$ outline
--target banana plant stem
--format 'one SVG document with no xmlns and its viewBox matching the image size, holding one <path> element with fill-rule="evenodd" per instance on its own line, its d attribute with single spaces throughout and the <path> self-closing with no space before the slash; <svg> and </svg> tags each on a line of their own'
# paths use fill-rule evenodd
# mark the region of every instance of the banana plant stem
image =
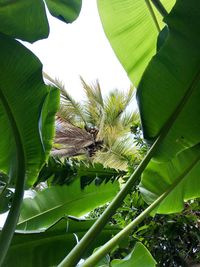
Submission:
<svg viewBox="0 0 200 267">
<path fill-rule="evenodd" d="M 157 207 L 162 200 L 166 197 L 166 194 L 163 194 L 145 210 L 134 220 L 116 235 L 100 248 L 85 261 L 81 266 L 82 267 L 88 267 L 95 266 L 95 264 L 99 262 L 104 256 L 105 255 L 109 252 L 125 237 L 131 233 L 134 227 L 135 227 L 145 219 L 150 213 L 153 209 Z"/>
<path fill-rule="evenodd" d="M 116 235 L 101 247 L 84 262 L 81 266 L 82 267 L 89 267 L 93 266 L 97 263 L 109 252 L 123 239 L 132 232 L 133 228 L 135 227 L 143 221 L 150 213 L 152 211 L 166 198 L 169 194 L 188 174 L 195 166 L 199 161 L 200 159 L 200 154 L 178 177 L 170 187 L 159 197 L 145 210 L 134 220 Z"/>
<path fill-rule="evenodd" d="M 20 211 L 21 204 L 23 200 L 24 191 L 25 175 L 25 159 L 23 147 L 21 140 L 19 131 L 15 121 L 11 110 L 4 96 L 1 92 L 1 89 L 0 92 L 0 100 L 5 110 L 9 120 L 13 133 L 14 139 L 15 137 L 16 153 L 15 157 L 16 156 L 15 160 L 16 164 L 15 170 L 12 170 L 11 177 L 12 175 L 13 180 L 16 180 L 16 186 L 14 196 L 10 210 L 7 218 L 3 228 L 1 232 L 0 239 L 0 265 L 1 267 L 4 261 L 11 242 L 13 237 L 16 225 L 17 224 Z"/>
<path fill-rule="evenodd" d="M 167 16 L 168 14 L 167 10 L 165 8 L 161 2 L 159 1 L 161 0 L 151 0 L 154 5 L 158 11 L 162 16 L 163 17 Z"/>
</svg>

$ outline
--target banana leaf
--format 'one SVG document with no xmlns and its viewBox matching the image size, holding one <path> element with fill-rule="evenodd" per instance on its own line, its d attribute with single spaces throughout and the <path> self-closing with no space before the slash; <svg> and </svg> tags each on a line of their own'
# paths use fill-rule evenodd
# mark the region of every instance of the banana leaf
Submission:
<svg viewBox="0 0 200 267">
<path fill-rule="evenodd" d="M 155 156 L 160 161 L 169 160 L 179 152 L 192 146 L 200 142 L 200 134 L 199 136 L 200 126 L 199 120 L 200 108 L 199 102 L 200 94 L 200 85 L 199 81 L 200 77 L 200 54 L 199 49 L 200 41 L 199 37 L 200 31 L 200 24 L 198 17 L 200 14 L 200 2 L 196 0 L 188 1 L 178 1 L 170 14 L 165 19 L 169 29 L 169 33 L 167 39 L 159 51 L 149 64 L 143 76 L 138 88 L 137 97 L 139 105 L 143 128 L 145 138 L 151 143 L 160 133 L 165 123 L 174 112 L 176 108 L 185 96 L 184 104 L 182 104 L 181 111 L 175 122 L 172 126 L 169 133 L 160 147 Z"/>
<path fill-rule="evenodd" d="M 195 146 L 184 151 L 180 153 L 170 161 L 166 162 L 160 162 L 152 161 L 144 172 L 142 178 L 140 186 L 140 190 L 146 202 L 150 204 L 156 200 L 161 194 L 165 192 L 174 184 L 169 195 L 162 202 L 159 206 L 154 212 L 165 214 L 169 213 L 180 212 L 184 209 L 184 202 L 193 199 L 200 197 L 200 183 L 199 179 L 200 167 L 200 146 L 199 144 Z M 183 172 L 185 174 L 182 176 Z M 176 183 L 177 178 L 178 182 Z"/>
<path fill-rule="evenodd" d="M 150 253 L 147 249 L 142 243 L 138 242 L 137 242 L 132 252 L 127 256 L 123 259 L 120 260 L 116 259 L 112 261 L 110 266 L 113 267 L 141 267 L 139 266 L 146 267 L 154 267 L 156 266 L 156 262 Z"/>
<path fill-rule="evenodd" d="M 119 189 L 119 185 L 117 181 L 113 183 L 109 182 L 105 184 L 104 182 L 99 186 L 97 186 L 93 183 L 85 187 L 83 191 L 79 180 L 75 180 L 71 185 L 67 186 L 54 186 L 37 193 L 33 199 L 29 198 L 25 199 L 22 205 L 21 212 L 19 220 L 17 227 L 18 230 L 39 230 L 48 227 L 56 221 L 61 217 L 65 215 L 70 215 L 78 217 L 84 215 L 92 210 L 97 207 L 106 203 L 111 200 L 115 196 Z"/>
<path fill-rule="evenodd" d="M 132 1 L 128 0 L 109 0 L 111 1 L 103 0 L 97 0 L 99 13 L 104 30 L 107 37 L 115 53 L 128 75 L 134 85 L 137 86 L 145 69 L 153 55 L 156 53 L 156 46 L 158 33 L 165 25 L 162 21 L 162 16 L 157 11 L 149 0 L 136 0 Z M 162 2 L 166 9 L 170 11 L 176 0 L 163 0 Z M 149 6 L 151 7 L 155 17 L 154 19 L 150 11 Z"/>
<path fill-rule="evenodd" d="M 59 105 L 59 93 L 57 89 L 45 85 L 42 78 L 42 65 L 36 56 L 27 49 L 19 42 L 5 35 L 0 34 L 0 99 L 1 103 L 0 108 L 0 149 L 1 153 L 0 162 L 0 170 L 7 175 L 7 183 L 12 186 L 15 182 L 15 174 L 17 171 L 19 161 L 22 160 L 18 154 L 19 149 L 25 154 L 26 184 L 29 188 L 37 177 L 38 173 L 47 157 L 51 148 L 52 140 L 54 133 L 54 117 Z"/>
<path fill-rule="evenodd" d="M 45 5 L 43 0 L 24 0 L 8 1 L 2 0 L 4 1 L 0 1 L 0 32 L 8 35 L 14 38 L 16 38 L 33 43 L 32 42 L 48 37 L 49 33 L 49 26 L 45 9 Z M 82 0 L 63 0 L 65 1 L 45 0 L 51 14 L 61 20 L 67 23 L 72 22 L 77 18 L 80 12 Z"/>
<path fill-rule="evenodd" d="M 140 107 L 140 110 L 145 138 L 151 143 L 161 133 L 165 130 L 166 121 L 170 130 L 144 172 L 142 178 L 141 190 L 146 200 L 149 204 L 159 196 L 170 188 L 171 192 L 158 208 L 156 212 L 163 213 L 168 213 L 181 211 L 184 207 L 184 201 L 195 198 L 200 196 L 199 168 L 200 134 L 200 119 L 199 121 L 200 107 L 199 103 L 200 95 L 200 54 L 199 49 L 200 41 L 199 37 L 200 31 L 200 23 L 198 18 L 200 15 L 200 2 L 196 0 L 187 1 L 185 0 L 178 0 L 171 12 L 165 19 L 169 29 L 168 36 L 159 51 L 149 64 L 143 76 L 139 86 L 137 95 Z M 178 181 L 171 189 L 171 187 L 176 180 Z"/>
<path fill-rule="evenodd" d="M 5 1 L 0 1 L 0 32 L 8 35 L 12 37 L 31 42 L 48 37 L 49 31 L 48 21 L 45 10 L 44 2 L 40 0 L 25 0 L 7 1 L 3 0 Z"/>
</svg>

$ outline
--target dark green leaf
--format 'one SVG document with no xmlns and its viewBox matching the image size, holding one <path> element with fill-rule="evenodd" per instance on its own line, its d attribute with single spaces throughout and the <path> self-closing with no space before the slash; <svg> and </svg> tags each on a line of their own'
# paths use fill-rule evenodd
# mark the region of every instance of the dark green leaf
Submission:
<svg viewBox="0 0 200 267">
<path fill-rule="evenodd" d="M 157 43 L 157 51 L 161 50 L 160 49 L 164 44 L 167 39 L 167 38 L 169 34 L 169 30 L 167 25 L 166 25 L 159 34 L 158 36 Z"/>
<path fill-rule="evenodd" d="M 23 149 L 25 153 L 26 165 L 26 183 L 29 187 L 33 183 L 50 150 L 54 131 L 53 125 L 55 113 L 58 107 L 59 97 L 58 91 L 45 85 L 42 78 L 42 65 L 36 56 L 34 55 L 20 43 L 4 35 L 0 34 L 0 90 L 2 98 L 1 100 L 3 105 L 0 106 L 0 122 L 1 126 L 0 133 L 0 149 L 1 153 L 0 162 L 0 170 L 9 175 L 11 169 L 14 173 L 16 166 L 16 146 L 14 136 L 7 113 L 4 108 L 6 103 L 7 108 L 16 124 L 20 135 L 21 142 L 23 142 Z"/>
<path fill-rule="evenodd" d="M 57 18 L 67 23 L 70 23 L 74 21 L 78 16 L 80 12 L 82 4 L 82 0 L 45 0 L 51 14 Z"/>
<path fill-rule="evenodd" d="M 3 266 L 10 267 L 14 266 L 19 267 L 44 267 L 57 266 L 59 262 L 63 259 L 66 254 L 71 251 L 76 244 L 83 236 L 92 225 L 94 221 L 82 220 L 78 220 L 67 218 L 63 218 L 54 225 L 44 231 L 34 231 L 30 232 L 22 231 L 16 232 L 10 247 L 7 257 Z M 98 239 L 95 239 L 93 245 L 86 250 L 85 258 L 96 247 L 100 246 L 119 231 L 119 228 L 107 225 L 101 233 Z"/>
<path fill-rule="evenodd" d="M 37 40 L 42 39 L 47 37 L 49 33 L 49 28 L 45 10 L 44 4 L 42 0 L 15 0 L 17 1 L 9 0 L 0 0 L 0 32 L 19 39 L 26 41 L 33 42 Z"/>
</svg>

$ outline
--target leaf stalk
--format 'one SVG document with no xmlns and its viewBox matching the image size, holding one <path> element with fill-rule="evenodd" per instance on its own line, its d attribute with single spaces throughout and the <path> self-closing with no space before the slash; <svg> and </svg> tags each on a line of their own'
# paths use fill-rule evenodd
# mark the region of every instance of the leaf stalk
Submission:
<svg viewBox="0 0 200 267">
<path fill-rule="evenodd" d="M 11 176 L 13 180 L 16 180 L 16 186 L 11 208 L 8 215 L 0 236 L 0 265 L 1 267 L 4 261 L 15 231 L 16 225 L 18 221 L 20 210 L 21 204 L 23 200 L 24 191 L 25 175 L 25 158 L 23 146 L 18 128 L 11 110 L 8 103 L 1 90 L 0 91 L 0 100 L 4 108 L 10 122 L 11 127 L 13 131 L 13 135 L 15 139 L 16 149 L 16 161 L 17 165 L 15 170 L 12 170 Z"/>
<path fill-rule="evenodd" d="M 161 2 L 159 1 L 161 0 L 151 0 L 154 5 L 158 11 L 162 16 L 163 17 L 167 16 L 168 14 L 167 10 L 165 8 Z"/>
</svg>

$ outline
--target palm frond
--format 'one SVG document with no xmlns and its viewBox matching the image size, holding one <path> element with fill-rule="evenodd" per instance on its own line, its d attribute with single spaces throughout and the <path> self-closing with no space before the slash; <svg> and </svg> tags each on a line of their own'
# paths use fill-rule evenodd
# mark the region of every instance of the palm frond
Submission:
<svg viewBox="0 0 200 267">
<path fill-rule="evenodd" d="M 81 77 L 80 77 L 82 85 L 86 95 L 86 100 L 84 104 L 85 110 L 86 115 L 87 113 L 87 120 L 90 124 L 94 126 L 94 125 L 98 128 L 101 123 L 101 119 L 103 115 L 104 109 L 104 102 L 101 91 L 100 85 L 98 81 L 98 80 L 94 83 L 90 85 L 91 84 L 86 83 L 86 81 Z"/>
<path fill-rule="evenodd" d="M 133 140 L 129 140 L 131 139 L 127 137 L 126 138 L 122 138 L 114 139 L 116 140 L 112 143 L 105 145 L 104 146 L 102 150 L 96 153 L 94 158 L 94 162 L 98 162 L 102 163 L 106 167 L 114 168 L 122 170 L 127 170 L 129 162 L 133 162 L 135 160 L 133 159 L 137 157 L 137 151 L 133 143 Z"/>
<path fill-rule="evenodd" d="M 43 71 L 43 75 L 45 79 L 55 86 L 60 89 L 61 95 L 61 99 L 60 108 L 58 112 L 59 116 L 60 117 L 64 120 L 67 120 L 72 123 L 75 124 L 76 124 L 78 120 L 79 123 L 83 122 L 86 127 L 87 125 L 87 121 L 85 117 L 84 110 L 82 107 L 82 105 L 78 102 L 69 94 L 65 88 L 64 84 L 58 79 L 56 78 L 54 79 L 44 72 Z"/>
<path fill-rule="evenodd" d="M 92 104 L 96 104 L 98 103 L 103 109 L 104 105 L 104 101 L 102 95 L 100 84 L 98 80 L 96 80 L 96 82 L 90 85 L 81 77 L 80 77 L 82 85 L 83 85 L 84 90 L 89 102 Z"/>
<path fill-rule="evenodd" d="M 54 146 L 52 151 L 52 155 L 63 156 L 67 156 L 67 157 L 79 155 L 85 153 L 88 146 L 92 145 L 94 142 L 94 137 L 85 130 L 71 124 L 65 121 L 63 121 L 57 118 L 56 123 L 56 134 L 54 142 Z"/>
<path fill-rule="evenodd" d="M 140 118 L 139 113 L 136 109 L 136 111 L 131 111 L 133 112 L 128 111 L 123 113 L 123 114 L 120 118 L 119 122 L 122 126 L 123 128 L 127 128 L 128 126 L 129 130 L 131 126 L 140 124 Z"/>
<path fill-rule="evenodd" d="M 120 118 L 126 110 L 128 106 L 131 102 L 135 93 L 135 91 L 134 87 L 130 87 L 128 93 L 123 92 L 116 89 L 110 92 L 109 96 L 106 98 L 105 103 L 105 115 L 106 113 L 105 123 L 109 125 L 116 125 L 119 121 Z"/>
</svg>

